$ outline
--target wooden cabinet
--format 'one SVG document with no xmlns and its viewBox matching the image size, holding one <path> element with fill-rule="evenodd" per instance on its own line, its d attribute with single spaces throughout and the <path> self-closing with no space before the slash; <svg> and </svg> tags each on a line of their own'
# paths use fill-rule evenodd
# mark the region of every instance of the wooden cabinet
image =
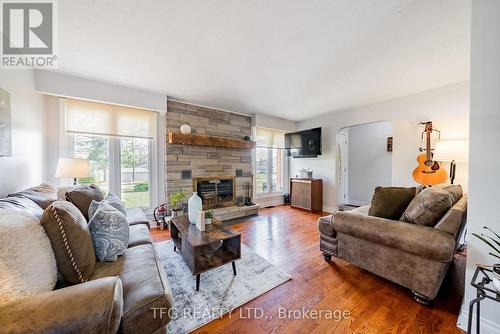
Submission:
<svg viewBox="0 0 500 334">
<path fill-rule="evenodd" d="M 304 179 L 290 178 L 290 202 L 292 207 L 303 209 L 314 212 L 318 211 L 322 211 L 322 179 Z"/>
</svg>

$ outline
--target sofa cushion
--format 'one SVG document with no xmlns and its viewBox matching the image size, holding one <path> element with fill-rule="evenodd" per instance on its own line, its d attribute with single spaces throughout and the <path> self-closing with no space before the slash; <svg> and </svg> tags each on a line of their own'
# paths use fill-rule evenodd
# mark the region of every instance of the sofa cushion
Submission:
<svg viewBox="0 0 500 334">
<path fill-rule="evenodd" d="M 9 197 L 0 199 L 0 209 L 4 209 L 19 210 L 30 214 L 38 219 L 40 219 L 43 213 L 43 209 L 33 201 L 31 199 L 23 197 Z"/>
<path fill-rule="evenodd" d="M 95 270 L 91 278 L 92 280 L 109 276 L 118 276 L 122 279 L 123 289 L 124 305 L 122 321 L 120 327 L 121 333 L 150 333 L 167 324 L 169 319 L 167 316 L 159 317 L 154 315 L 153 308 L 158 307 L 162 307 L 166 310 L 172 306 L 172 297 L 165 273 L 156 251 L 152 244 L 148 244 L 129 248 L 123 256 L 119 257 L 116 262 L 111 262 L 97 263 Z"/>
<path fill-rule="evenodd" d="M 129 227 L 129 234 L 128 247 L 134 247 L 140 245 L 148 244 L 152 243 L 151 240 L 149 230 L 144 224 L 138 224 Z"/>
<path fill-rule="evenodd" d="M 89 207 L 93 199 L 98 202 L 102 201 L 104 197 L 102 192 L 98 186 L 93 184 L 91 185 L 81 185 L 74 188 L 66 193 L 66 200 L 74 204 L 83 215 L 87 221 L 89 220 L 88 213 Z"/>
<path fill-rule="evenodd" d="M 127 209 L 127 219 L 129 223 L 130 226 L 140 224 L 145 224 L 148 228 L 149 230 L 149 222 L 146 216 L 141 208 L 131 208 Z"/>
<path fill-rule="evenodd" d="M 124 253 L 128 247 L 129 235 L 129 225 L 123 213 L 112 206 L 105 201 L 98 203 L 93 200 L 89 210 L 90 221 L 88 225 L 91 235 L 97 259 L 102 262 L 107 261 L 116 261 L 118 257 Z"/>
<path fill-rule="evenodd" d="M 462 195 L 461 187 L 457 185 L 445 185 L 441 186 L 437 186 L 429 187 L 423 190 L 414 198 L 405 211 L 400 220 L 409 223 L 425 226 L 434 227 L 444 215 Z"/>
<path fill-rule="evenodd" d="M 10 197 L 22 197 L 30 199 L 43 209 L 45 209 L 53 202 L 57 200 L 56 190 L 53 186 L 43 183 L 38 186 L 32 187 L 19 192 L 14 193 L 7 196 Z"/>
<path fill-rule="evenodd" d="M 49 238 L 56 257 L 58 269 L 61 274 L 66 281 L 72 283 L 78 283 L 87 281 L 94 270 L 95 262 L 95 254 L 93 245 L 87 222 L 79 210 L 71 203 L 63 201 L 56 201 L 49 206 L 44 212 L 41 222 Z"/>
<path fill-rule="evenodd" d="M 98 202 L 93 200 L 90 205 L 89 208 L 89 219 L 93 217 L 92 216 L 91 211 L 96 212 L 97 207 L 102 203 L 106 203 L 118 210 L 126 217 L 127 217 L 127 208 L 126 210 L 124 203 L 117 196 L 110 192 L 106 196 L 103 200 L 104 201 Z"/>
<path fill-rule="evenodd" d="M 19 210 L 0 209 L 0 304 L 27 296 L 53 290 L 57 281 L 57 267 L 55 257 L 49 240 L 39 220 L 30 214 Z"/>
<path fill-rule="evenodd" d="M 403 187 L 383 187 L 379 186 L 375 188 L 372 200 L 371 206 L 369 210 L 368 215 L 387 219 L 398 220 L 415 196 L 416 192 L 416 188 L 414 187 L 409 188 Z"/>
</svg>

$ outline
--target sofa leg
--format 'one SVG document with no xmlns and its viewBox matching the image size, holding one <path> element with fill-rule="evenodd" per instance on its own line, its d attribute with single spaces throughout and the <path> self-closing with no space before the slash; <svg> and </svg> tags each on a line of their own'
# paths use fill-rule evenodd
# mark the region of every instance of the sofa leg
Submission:
<svg viewBox="0 0 500 334">
<path fill-rule="evenodd" d="M 327 261 L 331 261 L 332 255 L 329 254 L 325 252 L 322 252 L 322 254 L 325 260 Z"/>
<path fill-rule="evenodd" d="M 431 306 L 433 301 L 419 293 L 412 290 L 412 292 L 414 300 L 423 305 L 427 306 Z"/>
</svg>

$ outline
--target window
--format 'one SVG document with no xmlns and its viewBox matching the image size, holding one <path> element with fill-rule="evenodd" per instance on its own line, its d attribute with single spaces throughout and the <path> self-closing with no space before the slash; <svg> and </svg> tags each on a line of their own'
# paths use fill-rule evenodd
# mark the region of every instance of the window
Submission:
<svg viewBox="0 0 500 334">
<path fill-rule="evenodd" d="M 260 194 L 280 192 L 283 190 L 283 156 L 284 132 L 262 128 L 256 128 L 255 133 L 257 146 L 256 147 L 255 175 L 256 181 L 256 193 Z"/>
<path fill-rule="evenodd" d="M 91 102 L 72 100 L 65 100 L 64 109 L 64 131 L 70 140 L 69 154 L 75 157 L 90 159 L 90 177 L 79 179 L 80 183 L 89 184 L 93 183 L 99 185 L 104 192 L 112 192 L 120 196 L 127 208 L 137 207 L 150 208 L 153 203 L 153 168 L 155 155 L 154 142 L 156 126 L 156 116 L 154 112 L 144 110 L 121 107 Z"/>
<path fill-rule="evenodd" d="M 120 143 L 121 191 L 121 198 L 128 207 L 150 207 L 149 185 L 150 183 L 149 152 L 149 140 L 141 138 L 121 138 Z"/>
<path fill-rule="evenodd" d="M 79 183 L 84 184 L 97 184 L 106 194 L 109 190 L 109 162 L 108 155 L 109 149 L 108 142 L 108 138 L 101 136 L 78 134 L 73 135 L 73 157 L 77 158 L 88 159 L 90 164 L 90 177 L 79 179 Z"/>
</svg>

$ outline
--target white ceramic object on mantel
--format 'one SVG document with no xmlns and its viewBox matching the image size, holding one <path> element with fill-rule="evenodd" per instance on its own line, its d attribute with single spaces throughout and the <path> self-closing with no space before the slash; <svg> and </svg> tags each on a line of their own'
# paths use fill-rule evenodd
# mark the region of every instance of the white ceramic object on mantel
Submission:
<svg viewBox="0 0 500 334">
<path fill-rule="evenodd" d="M 191 134 L 192 128 L 191 130 L 191 126 L 187 124 L 184 124 L 180 126 L 180 130 L 181 134 Z"/>
<path fill-rule="evenodd" d="M 188 212 L 189 220 L 191 224 L 196 224 L 198 211 L 202 209 L 202 201 L 200 197 L 198 196 L 197 192 L 193 192 L 193 194 L 189 200 L 188 203 Z"/>
</svg>

